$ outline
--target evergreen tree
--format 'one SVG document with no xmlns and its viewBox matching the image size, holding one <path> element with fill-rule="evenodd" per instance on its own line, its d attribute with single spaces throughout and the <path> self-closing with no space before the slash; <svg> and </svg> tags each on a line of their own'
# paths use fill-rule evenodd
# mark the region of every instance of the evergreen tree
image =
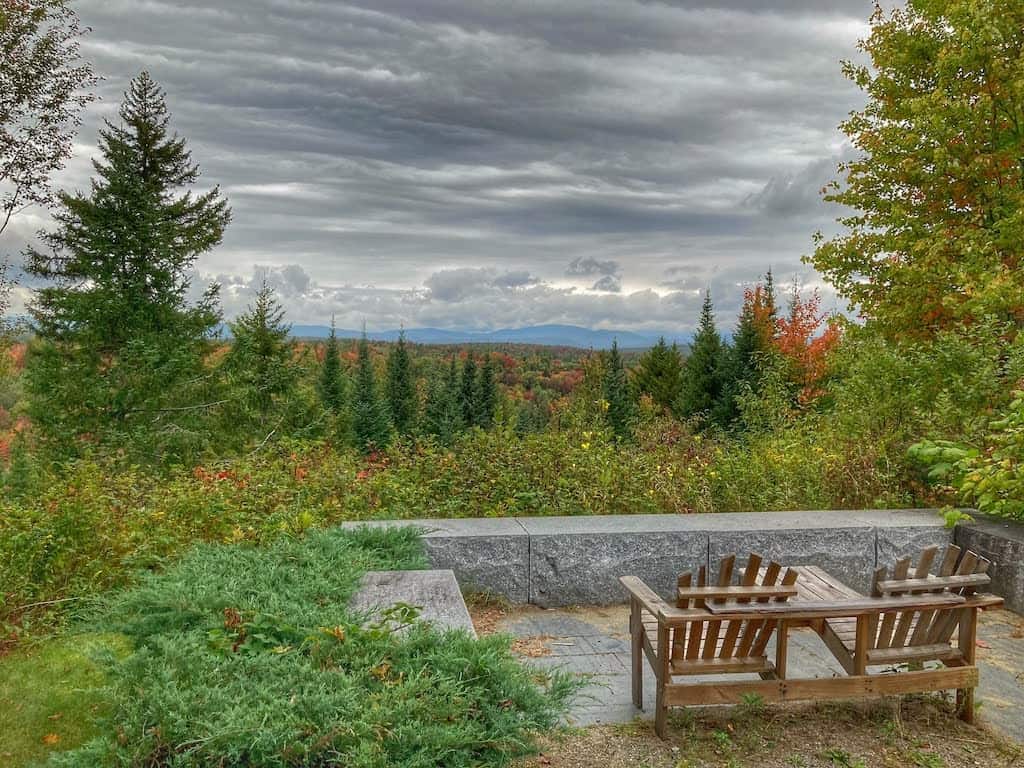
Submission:
<svg viewBox="0 0 1024 768">
<path fill-rule="evenodd" d="M 435 436 L 444 444 L 450 443 L 463 427 L 461 395 L 455 357 L 453 356 L 445 374 L 432 379 L 428 395 L 424 422 L 424 427 L 426 432 Z"/>
<path fill-rule="evenodd" d="M 341 365 L 340 354 L 336 333 L 335 319 L 332 314 L 330 333 L 325 344 L 324 357 L 317 383 L 317 389 L 322 407 L 327 411 L 334 414 L 340 414 L 343 408 L 345 399 L 345 385 L 344 376 Z"/>
<path fill-rule="evenodd" d="M 636 415 L 636 406 L 621 355 L 618 350 L 617 341 L 613 341 L 611 349 L 607 355 L 602 385 L 604 401 L 607 405 L 605 421 L 618 439 L 627 439 L 632 436 L 633 423 Z"/>
<path fill-rule="evenodd" d="M 412 372 L 411 362 L 403 329 L 395 345 L 391 347 L 387 360 L 387 372 L 386 395 L 391 421 L 396 431 L 401 435 L 406 435 L 411 432 L 416 414 L 416 390 Z"/>
<path fill-rule="evenodd" d="M 176 439 L 204 434 L 196 425 L 185 426 L 218 402 L 201 362 L 219 315 L 216 286 L 211 286 L 195 306 L 187 302 L 190 274 L 197 257 L 220 243 L 231 213 L 217 188 L 197 196 L 187 190 L 199 177 L 183 139 L 171 134 L 163 93 L 145 71 L 131 82 L 116 124 L 107 121 L 98 141 L 102 159 L 93 162 L 97 175 L 88 194 L 59 194 L 54 229 L 42 236 L 46 249 L 27 248 L 25 271 L 48 284 L 39 290 L 30 308 L 38 330 L 27 378 L 32 419 L 43 435 L 69 446 L 79 434 L 124 436 L 126 432 Z"/>
<path fill-rule="evenodd" d="M 697 332 L 693 341 L 690 354 L 686 361 L 683 369 L 681 393 L 677 405 L 677 414 L 684 418 L 699 415 L 709 416 L 721 394 L 721 376 L 723 347 L 721 339 L 715 325 L 709 290 L 705 296 Z"/>
<path fill-rule="evenodd" d="M 493 425 L 497 404 L 497 385 L 495 379 L 494 365 L 491 356 L 487 355 L 479 372 L 475 393 L 474 411 L 475 425 L 487 430 Z"/>
<path fill-rule="evenodd" d="M 712 410 L 712 420 L 720 426 L 727 427 L 739 416 L 739 407 L 738 398 L 749 389 L 756 387 L 758 376 L 758 360 L 763 351 L 761 335 L 757 326 L 753 309 L 746 301 L 738 321 L 731 345 L 723 348 L 721 374 L 721 395 Z"/>
<path fill-rule="evenodd" d="M 224 364 L 234 384 L 240 388 L 247 406 L 255 410 L 261 420 L 265 419 L 276 400 L 286 396 L 294 389 L 296 372 L 292 360 L 292 350 L 288 338 L 291 326 L 284 322 L 285 311 L 274 295 L 273 289 L 264 281 L 257 293 L 254 302 L 230 326 L 234 340 Z"/>
<path fill-rule="evenodd" d="M 662 336 L 656 345 L 642 355 L 637 366 L 634 379 L 638 392 L 649 395 L 655 403 L 667 409 L 672 409 L 678 400 L 681 391 L 682 359 L 676 343 L 669 347 Z"/>
<path fill-rule="evenodd" d="M 352 400 L 352 426 L 354 439 L 359 448 L 367 452 L 386 447 L 390 439 L 390 428 L 386 406 L 379 397 L 368 341 L 364 330 L 358 346 L 358 357 L 355 387 Z"/>
<path fill-rule="evenodd" d="M 477 368 L 475 360 L 471 352 L 469 352 L 463 364 L 460 386 L 460 399 L 462 410 L 462 419 L 464 426 L 468 428 L 477 424 L 476 406 L 477 402 Z"/>
</svg>

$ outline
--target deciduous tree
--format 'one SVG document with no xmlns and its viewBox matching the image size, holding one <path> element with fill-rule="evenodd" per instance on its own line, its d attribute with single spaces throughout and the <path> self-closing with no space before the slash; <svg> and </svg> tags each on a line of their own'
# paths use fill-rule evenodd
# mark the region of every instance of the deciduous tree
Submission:
<svg viewBox="0 0 1024 768">
<path fill-rule="evenodd" d="M 871 63 L 844 63 L 845 74 L 868 95 L 868 104 L 840 125 L 860 155 L 839 167 L 844 181 L 834 183 L 825 198 L 853 210 L 840 220 L 847 231 L 829 239 L 820 235 L 811 262 L 871 322 L 892 338 L 930 336 L 940 329 L 990 316 L 1024 322 L 1024 83 L 1021 64 L 1024 53 L 1024 4 L 994 0 L 912 0 L 888 13 L 878 6 L 871 19 L 871 34 L 860 44 Z"/>
<path fill-rule="evenodd" d="M 73 138 L 80 124 L 81 109 L 95 98 L 91 91 L 97 81 L 89 64 L 80 58 L 80 41 L 85 31 L 69 3 L 62 0 L 0 0 L 0 235 L 4 231 L 16 212 L 29 205 L 49 205 L 53 198 L 49 181 L 53 172 L 61 169 L 71 153 Z"/>
</svg>

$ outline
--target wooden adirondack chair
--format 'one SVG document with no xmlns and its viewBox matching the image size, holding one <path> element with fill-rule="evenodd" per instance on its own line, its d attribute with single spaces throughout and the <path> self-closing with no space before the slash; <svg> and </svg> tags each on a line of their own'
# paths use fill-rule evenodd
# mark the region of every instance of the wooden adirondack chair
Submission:
<svg viewBox="0 0 1024 768">
<path fill-rule="evenodd" d="M 1002 599 L 993 595 L 977 594 L 977 588 L 989 584 L 990 561 L 970 551 L 964 552 L 955 544 L 946 549 L 936 576 L 930 573 L 939 547 L 924 549 L 915 567 L 909 558 L 900 559 L 889 573 L 885 567 L 875 570 L 871 595 L 875 598 L 907 598 L 914 595 L 957 595 L 966 601 L 953 607 L 934 609 L 919 607 L 903 610 L 888 610 L 873 614 L 825 619 L 818 632 L 849 675 L 866 675 L 868 667 L 940 661 L 947 667 L 974 667 L 977 631 L 977 614 L 979 609 L 1001 605 Z M 960 714 L 963 720 L 972 721 L 974 713 L 974 687 L 957 689 Z"/>
<path fill-rule="evenodd" d="M 786 653 L 785 635 L 780 635 L 774 665 L 767 657 L 766 648 L 779 623 L 777 619 L 753 615 L 739 619 L 718 619 L 707 609 L 707 605 L 783 602 L 796 595 L 797 573 L 774 562 L 761 570 L 762 557 L 752 553 L 738 585 L 732 585 L 735 554 L 721 560 L 716 586 L 708 586 L 706 570 L 702 565 L 697 574 L 685 573 L 678 578 L 676 605 L 670 606 L 636 576 L 623 576 L 620 581 L 630 593 L 631 607 L 630 629 L 632 642 L 632 692 L 634 706 L 643 709 L 643 656 L 649 660 L 657 679 L 655 727 L 659 736 L 664 736 L 668 705 L 673 705 L 673 694 L 695 686 L 673 679 L 695 675 L 757 672 L 765 680 L 785 677 Z"/>
</svg>

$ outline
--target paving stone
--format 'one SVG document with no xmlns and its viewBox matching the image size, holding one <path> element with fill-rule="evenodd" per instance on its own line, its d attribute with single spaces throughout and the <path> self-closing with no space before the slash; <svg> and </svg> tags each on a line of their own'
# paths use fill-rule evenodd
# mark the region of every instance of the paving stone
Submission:
<svg viewBox="0 0 1024 768">
<path fill-rule="evenodd" d="M 573 705 L 567 720 L 578 727 L 598 723 L 622 723 L 653 716 L 655 690 L 653 673 L 648 663 L 644 662 L 644 711 L 633 709 L 630 674 L 631 658 L 628 647 L 621 653 L 595 653 L 589 652 L 618 644 L 628 625 L 628 607 L 566 611 L 552 610 L 540 614 L 550 626 L 561 623 L 552 615 L 563 613 L 564 624 L 581 630 L 586 643 L 574 647 L 578 652 L 525 660 L 540 669 L 562 669 L 588 675 L 587 684 Z M 978 650 L 981 681 L 977 696 L 983 703 L 982 718 L 1007 735 L 1020 739 L 1024 733 L 1024 620 L 1007 611 L 989 611 L 982 615 L 978 633 L 983 645 Z M 789 672 L 791 677 L 831 677 L 845 673 L 814 631 L 803 629 L 790 632 Z M 753 675 L 693 676 L 692 682 L 720 682 L 724 680 L 759 679 Z M 512 616 L 501 627 L 506 630 L 527 624 Z M 774 639 L 767 651 L 770 658 L 774 653 Z"/>
<path fill-rule="evenodd" d="M 419 620 L 430 623 L 440 630 L 462 629 L 475 636 L 475 630 L 454 574 L 451 570 L 414 570 L 410 571 L 379 571 L 366 573 L 348 606 L 355 611 L 366 612 L 373 616 L 379 616 L 381 611 L 399 603 L 405 603 L 420 608 Z"/>
</svg>

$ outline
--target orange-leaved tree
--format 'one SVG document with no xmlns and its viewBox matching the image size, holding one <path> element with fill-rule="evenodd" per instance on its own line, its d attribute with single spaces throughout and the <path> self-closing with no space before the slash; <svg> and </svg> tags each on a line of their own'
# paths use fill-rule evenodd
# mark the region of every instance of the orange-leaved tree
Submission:
<svg viewBox="0 0 1024 768">
<path fill-rule="evenodd" d="M 805 298 L 796 288 L 790 300 L 788 316 L 776 318 L 776 332 L 772 341 L 773 347 L 789 362 L 792 382 L 798 387 L 798 400 L 805 405 L 823 394 L 822 384 L 828 372 L 828 353 L 836 347 L 841 337 L 840 327 L 834 317 L 821 309 L 821 296 L 816 289 Z"/>
</svg>

